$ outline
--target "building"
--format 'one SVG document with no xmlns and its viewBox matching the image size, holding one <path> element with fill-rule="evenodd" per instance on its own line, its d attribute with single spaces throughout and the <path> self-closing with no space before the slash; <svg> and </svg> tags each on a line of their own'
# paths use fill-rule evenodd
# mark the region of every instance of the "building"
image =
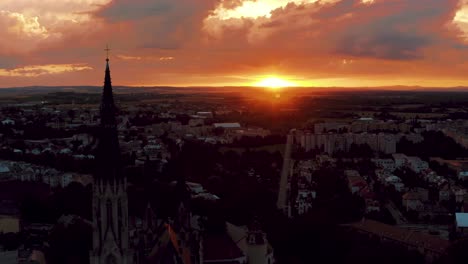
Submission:
<svg viewBox="0 0 468 264">
<path fill-rule="evenodd" d="M 360 233 L 365 234 L 372 238 L 376 238 L 383 243 L 389 243 L 401 246 L 408 249 L 417 251 L 423 255 L 426 263 L 431 263 L 435 261 L 445 254 L 450 242 L 446 240 L 430 235 L 389 225 L 371 220 L 364 220 L 350 225 L 347 225 Z"/>
<path fill-rule="evenodd" d="M 203 111 L 201 112 L 197 112 L 196 115 L 203 118 L 213 118 L 213 113 L 209 111 Z"/>
<path fill-rule="evenodd" d="M 241 128 L 241 125 L 238 123 L 215 123 L 213 124 L 214 128 L 221 128 L 229 130 L 234 129 L 232 130 L 239 129 Z"/>
<path fill-rule="evenodd" d="M 190 210 L 190 187 L 199 190 L 198 186 L 187 185 L 184 179 L 178 179 L 175 188 L 176 202 L 169 201 L 173 206 L 173 218 L 158 219 L 152 210 L 149 201 L 146 212 L 136 212 L 129 216 L 128 210 L 127 181 L 122 169 L 117 126 L 108 59 L 105 74 L 105 81 L 100 110 L 100 124 L 97 129 L 96 170 L 94 174 L 92 201 L 93 223 L 93 246 L 90 252 L 90 264 L 125 264 L 129 263 L 186 264 L 200 264 L 202 259 L 201 232 L 197 217 L 193 216 Z"/>
<path fill-rule="evenodd" d="M 397 169 L 406 166 L 407 160 L 407 156 L 403 154 L 399 153 L 396 153 L 392 155 L 393 159 L 395 163 L 395 166 Z"/>
<path fill-rule="evenodd" d="M 348 186 L 352 194 L 358 194 L 362 191 L 368 188 L 367 182 L 361 177 L 358 171 L 354 170 L 345 170 L 344 174 L 347 178 L 348 182 Z"/>
<path fill-rule="evenodd" d="M 0 204 L 0 234 L 3 233 L 19 233 L 20 231 L 20 212 L 18 206 L 15 202 L 11 201 L 1 201 Z"/>
<path fill-rule="evenodd" d="M 402 197 L 402 201 L 403 205 L 407 211 L 421 211 L 424 209 L 424 205 L 420 196 L 419 193 L 415 192 L 406 192 Z"/>
<path fill-rule="evenodd" d="M 395 161 L 391 159 L 372 159 L 372 160 L 377 167 L 384 170 L 392 172 L 394 172 L 396 168 L 395 163 Z"/>
<path fill-rule="evenodd" d="M 312 203 L 313 201 L 316 197 L 316 193 L 315 191 L 307 190 L 299 190 L 296 199 L 295 204 L 295 208 L 298 215 L 303 215 L 307 213 L 311 208 L 312 210 Z"/>
<path fill-rule="evenodd" d="M 252 264 L 271 264 L 275 263 L 274 254 L 273 249 L 267 240 L 266 235 L 261 229 L 258 222 L 254 221 L 251 225 L 247 227 L 243 226 L 238 226 L 228 223 L 226 225 L 226 229 L 229 236 L 239 249 L 242 255 L 246 257 L 246 262 L 241 262 L 239 263 Z"/>
<path fill-rule="evenodd" d="M 460 171 L 458 174 L 458 179 L 464 181 L 468 180 L 468 171 Z"/>
<path fill-rule="evenodd" d="M 427 162 L 422 160 L 418 157 L 407 157 L 407 160 L 409 164 L 409 166 L 414 172 L 418 173 L 429 168 L 429 166 Z"/>
<path fill-rule="evenodd" d="M 457 232 L 463 236 L 464 236 L 468 235 L 468 213 L 456 213 L 456 224 Z"/>
<path fill-rule="evenodd" d="M 386 153 L 387 154 L 392 154 L 396 152 L 396 136 L 392 134 L 378 133 L 380 134 L 366 133 L 339 133 L 335 132 L 321 133 L 311 133 L 308 131 L 298 131 L 296 134 L 297 139 L 296 139 L 300 146 L 306 151 L 314 149 L 319 149 L 329 154 L 334 154 L 340 151 L 349 151 L 353 144 L 360 145 L 368 145 L 373 151 Z"/>
<path fill-rule="evenodd" d="M 270 131 L 262 128 L 249 128 L 245 129 L 242 129 L 236 130 L 234 136 L 238 138 L 245 137 L 261 137 L 263 138 L 269 135 L 270 135 Z"/>
<path fill-rule="evenodd" d="M 128 210 L 127 183 L 120 166 L 120 150 L 118 138 L 117 126 L 115 116 L 116 108 L 114 104 L 109 64 L 109 59 L 106 59 L 105 81 L 103 91 L 100 110 L 100 120 L 97 151 L 96 153 L 97 169 L 94 176 L 92 202 L 93 220 L 93 247 L 90 253 L 90 264 L 106 264 L 110 263 L 121 264 L 134 263 L 132 251 L 129 246 Z"/>
</svg>

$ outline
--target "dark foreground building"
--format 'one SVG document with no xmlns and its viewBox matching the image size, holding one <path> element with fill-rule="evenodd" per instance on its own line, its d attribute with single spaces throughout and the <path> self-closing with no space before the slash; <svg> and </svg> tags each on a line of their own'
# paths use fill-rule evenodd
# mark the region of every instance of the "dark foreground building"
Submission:
<svg viewBox="0 0 468 264">
<path fill-rule="evenodd" d="M 133 263 L 132 258 L 133 254 L 129 244 L 128 208 L 127 187 L 127 182 L 122 172 L 120 160 L 120 150 L 116 125 L 115 114 L 115 106 L 113 97 L 109 65 L 109 59 L 106 59 L 105 81 L 100 109 L 100 116 L 101 120 L 98 133 L 99 140 L 96 155 L 96 160 L 98 165 L 94 177 L 92 202 L 93 224 L 93 248 L 90 254 L 90 264 L 120 264 Z"/>
</svg>

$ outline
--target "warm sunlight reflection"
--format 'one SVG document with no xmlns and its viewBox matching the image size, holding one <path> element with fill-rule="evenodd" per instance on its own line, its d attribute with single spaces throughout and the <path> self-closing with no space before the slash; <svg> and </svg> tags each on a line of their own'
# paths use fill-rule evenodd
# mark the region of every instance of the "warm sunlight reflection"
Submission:
<svg viewBox="0 0 468 264">
<path fill-rule="evenodd" d="M 264 87 L 266 88 L 277 89 L 285 87 L 288 87 L 295 86 L 295 84 L 289 81 L 276 77 L 267 77 L 257 82 L 255 86 Z"/>
</svg>

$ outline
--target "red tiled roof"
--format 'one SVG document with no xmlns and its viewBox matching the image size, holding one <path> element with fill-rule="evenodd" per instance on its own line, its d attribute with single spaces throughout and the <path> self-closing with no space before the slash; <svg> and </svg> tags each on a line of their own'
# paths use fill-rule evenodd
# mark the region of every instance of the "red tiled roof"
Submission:
<svg viewBox="0 0 468 264">
<path fill-rule="evenodd" d="M 414 192 L 408 192 L 406 193 L 402 196 L 403 201 L 404 200 L 420 200 L 419 194 Z"/>
<path fill-rule="evenodd" d="M 381 223 L 376 221 L 370 220 L 365 220 L 349 225 L 359 230 L 374 234 L 383 237 L 403 243 L 416 247 L 421 247 L 427 250 L 443 254 L 450 244 L 449 240 L 445 240 L 434 236 L 397 227 Z"/>
<path fill-rule="evenodd" d="M 225 233 L 223 234 L 210 234 L 205 237 L 203 241 L 204 256 L 204 260 L 208 261 L 215 260 L 234 260 L 238 258 L 244 257 L 243 253 L 230 237 Z"/>
</svg>

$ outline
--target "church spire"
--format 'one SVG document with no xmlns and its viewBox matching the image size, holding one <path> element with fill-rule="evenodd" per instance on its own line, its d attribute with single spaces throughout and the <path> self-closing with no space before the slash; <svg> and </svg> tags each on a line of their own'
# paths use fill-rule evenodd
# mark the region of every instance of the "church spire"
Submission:
<svg viewBox="0 0 468 264">
<path fill-rule="evenodd" d="M 109 63 L 109 57 L 107 53 L 106 64 L 105 77 L 100 110 L 100 117 L 101 121 L 97 131 L 98 146 L 96 152 L 96 169 L 94 177 L 93 190 L 93 248 L 90 255 L 90 264 L 105 264 L 112 263 L 125 264 L 134 263 L 132 250 L 130 249 L 128 223 L 128 208 L 127 183 L 121 169 L 120 156 L 120 152 L 116 122 L 116 108 L 114 104 Z M 105 51 L 109 52 L 108 47 Z"/>
<path fill-rule="evenodd" d="M 96 157 L 97 165 L 99 169 L 96 176 L 99 178 L 111 179 L 120 177 L 120 168 L 118 167 L 120 163 L 120 149 L 118 139 L 118 135 L 115 116 L 116 114 L 116 108 L 114 102 L 110 71 L 108 54 L 110 49 L 106 48 L 107 53 L 104 85 L 102 95 L 100 110 L 100 115 L 101 123 L 100 121 L 98 140 L 99 140 Z"/>
<path fill-rule="evenodd" d="M 108 47 L 105 49 L 107 53 L 106 62 L 105 78 L 103 91 L 100 111 L 101 115 L 101 126 L 115 126 L 115 108 L 113 96 L 111 79 L 109 63 L 109 53 L 110 49 Z"/>
</svg>

